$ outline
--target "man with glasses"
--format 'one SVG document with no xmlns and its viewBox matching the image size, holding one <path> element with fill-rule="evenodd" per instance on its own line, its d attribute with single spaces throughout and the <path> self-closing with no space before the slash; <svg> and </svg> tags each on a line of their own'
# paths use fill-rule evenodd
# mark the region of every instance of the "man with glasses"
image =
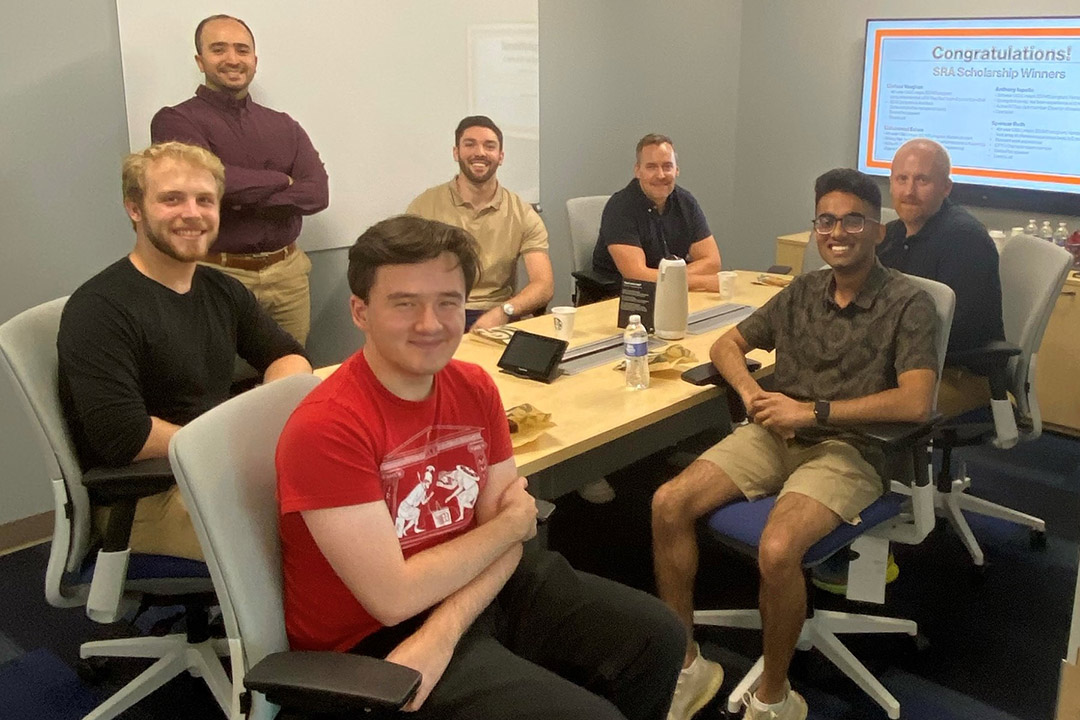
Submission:
<svg viewBox="0 0 1080 720">
<path fill-rule="evenodd" d="M 844 522 L 859 523 L 859 513 L 883 493 L 881 450 L 864 445 L 843 428 L 864 422 L 923 421 L 932 410 L 937 361 L 934 342 L 938 319 L 932 300 L 897 271 L 885 269 L 876 259 L 875 250 L 885 233 L 880 221 L 880 191 L 869 177 L 851 169 L 834 169 L 817 178 L 814 226 L 818 250 L 831 268 L 803 274 L 748 318 L 717 340 L 709 353 L 713 363 L 742 398 L 751 422 L 738 428 L 656 492 L 652 502 L 653 549 L 658 593 L 683 621 L 688 647 L 669 719 L 690 719 L 719 689 L 724 674 L 719 664 L 704 659 L 692 637 L 693 589 L 697 566 L 696 520 L 729 502 L 780 494 L 759 545 L 760 607 L 763 624 L 764 673 L 758 690 L 745 700 L 749 720 L 800 720 L 807 717 L 807 703 L 787 684 L 787 672 L 805 616 L 806 598 L 801 561 L 808 548 Z M 771 391 L 764 390 L 746 369 L 745 354 L 755 348 L 777 351 Z"/>
<path fill-rule="evenodd" d="M 963 208 L 952 203 L 948 197 L 952 188 L 950 159 L 944 147 L 934 141 L 920 138 L 903 144 L 893 158 L 890 176 L 890 195 L 899 218 L 886 226 L 885 240 L 878 249 L 878 256 L 884 266 L 946 284 L 955 291 L 956 305 L 948 350 L 952 352 L 980 347 L 993 340 L 1004 340 L 998 252 L 985 227 Z M 950 365 L 942 373 L 937 408 L 946 415 L 958 415 L 975 408 L 989 406 L 991 389 L 985 376 L 958 365 Z"/>
</svg>

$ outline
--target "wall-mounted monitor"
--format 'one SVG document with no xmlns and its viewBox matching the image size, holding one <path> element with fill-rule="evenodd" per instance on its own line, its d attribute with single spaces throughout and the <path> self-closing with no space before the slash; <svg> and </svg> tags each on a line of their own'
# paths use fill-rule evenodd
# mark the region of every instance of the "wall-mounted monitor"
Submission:
<svg viewBox="0 0 1080 720">
<path fill-rule="evenodd" d="M 953 197 L 968 203 L 1080 215 L 1080 17 L 896 20 L 870 19 L 867 24 L 858 160 L 858 169 L 873 175 L 888 176 L 894 152 L 909 139 L 926 136 L 946 146 L 952 161 Z"/>
</svg>

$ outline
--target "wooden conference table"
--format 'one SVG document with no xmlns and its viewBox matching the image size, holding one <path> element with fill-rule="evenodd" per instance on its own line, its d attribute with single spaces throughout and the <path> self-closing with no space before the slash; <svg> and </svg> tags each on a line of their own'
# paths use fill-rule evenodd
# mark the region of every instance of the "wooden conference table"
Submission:
<svg viewBox="0 0 1080 720">
<path fill-rule="evenodd" d="M 653 373 L 648 390 L 627 391 L 623 373 L 614 370 L 614 361 L 571 375 L 562 375 L 549 385 L 500 372 L 496 364 L 505 347 L 467 333 L 454 357 L 486 368 L 495 381 L 506 409 L 525 403 L 551 415 L 554 425 L 534 441 L 514 450 L 519 473 L 530 478 L 530 488 L 538 497 L 552 499 L 706 429 L 727 427 L 729 420 L 725 397 L 715 386 L 697 387 L 680 379 L 681 370 Z M 618 301 L 614 299 L 578 308 L 570 348 L 621 333 L 617 325 Z M 689 305 L 690 313 L 730 302 L 758 307 L 779 291 L 776 287 L 753 284 L 757 272 L 739 271 L 733 300 L 721 301 L 717 293 L 690 292 Z M 731 326 L 726 326 L 674 341 L 694 352 L 699 362 L 707 362 L 710 344 Z M 536 333 L 555 337 L 551 315 L 521 320 L 512 326 Z M 773 354 L 754 350 L 750 356 L 762 362 L 761 375 L 772 370 Z M 315 371 L 323 378 L 331 374 L 337 365 Z"/>
</svg>

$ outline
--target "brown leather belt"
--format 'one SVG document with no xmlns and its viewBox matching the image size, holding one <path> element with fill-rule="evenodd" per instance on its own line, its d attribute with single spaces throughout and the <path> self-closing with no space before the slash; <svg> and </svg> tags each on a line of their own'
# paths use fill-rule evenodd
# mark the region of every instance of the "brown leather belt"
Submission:
<svg viewBox="0 0 1080 720">
<path fill-rule="evenodd" d="M 211 252 L 206 255 L 205 262 L 227 267 L 252 271 L 259 271 L 285 259 L 297 249 L 294 242 L 276 251 L 263 253 L 225 253 Z"/>
</svg>

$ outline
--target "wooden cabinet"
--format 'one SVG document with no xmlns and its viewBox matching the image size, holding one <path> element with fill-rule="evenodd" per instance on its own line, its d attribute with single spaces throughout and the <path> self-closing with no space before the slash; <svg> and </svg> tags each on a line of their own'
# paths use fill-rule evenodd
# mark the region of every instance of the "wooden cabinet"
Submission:
<svg viewBox="0 0 1080 720">
<path fill-rule="evenodd" d="M 1080 436 L 1080 272 L 1071 271 L 1057 300 L 1039 350 L 1036 371 L 1037 394 L 1043 421 L 1051 429 Z"/>
<path fill-rule="evenodd" d="M 776 256 L 775 265 L 791 266 L 791 275 L 800 275 L 803 267 L 806 249 L 810 236 L 810 232 L 801 232 L 777 237 Z"/>
</svg>

